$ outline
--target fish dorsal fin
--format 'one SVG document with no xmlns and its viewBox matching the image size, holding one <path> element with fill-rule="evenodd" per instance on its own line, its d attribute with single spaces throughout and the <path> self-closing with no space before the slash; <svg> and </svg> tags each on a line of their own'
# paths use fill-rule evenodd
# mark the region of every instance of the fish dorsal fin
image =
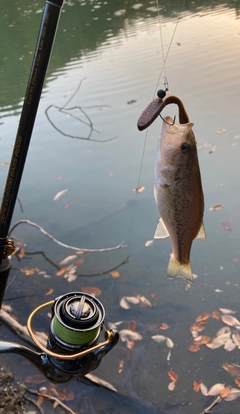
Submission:
<svg viewBox="0 0 240 414">
<path fill-rule="evenodd" d="M 156 229 L 154 236 L 154 239 L 163 238 L 165 238 L 169 236 L 168 230 L 167 229 L 161 217 L 160 219 Z"/>
<path fill-rule="evenodd" d="M 206 235 L 203 222 L 202 221 L 200 229 L 196 237 L 196 239 L 199 238 L 205 239 L 207 238 Z"/>
</svg>

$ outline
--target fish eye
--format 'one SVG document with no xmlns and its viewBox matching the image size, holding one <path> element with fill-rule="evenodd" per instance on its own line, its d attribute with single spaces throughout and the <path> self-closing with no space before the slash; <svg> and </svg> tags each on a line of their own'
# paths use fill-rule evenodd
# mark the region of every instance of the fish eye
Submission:
<svg viewBox="0 0 240 414">
<path fill-rule="evenodd" d="M 181 149 L 183 153 L 187 153 L 189 152 L 191 147 L 189 143 L 187 142 L 183 142 L 181 145 Z"/>
</svg>

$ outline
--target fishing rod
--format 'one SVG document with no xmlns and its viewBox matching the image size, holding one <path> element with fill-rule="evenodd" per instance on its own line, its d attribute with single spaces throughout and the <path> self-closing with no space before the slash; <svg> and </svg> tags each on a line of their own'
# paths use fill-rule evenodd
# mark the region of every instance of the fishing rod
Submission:
<svg viewBox="0 0 240 414">
<path fill-rule="evenodd" d="M 67 382 L 85 375 L 98 367 L 102 359 L 118 342 L 119 335 L 116 330 L 105 330 L 105 341 L 99 343 L 100 335 L 104 325 L 105 311 L 101 302 L 91 295 L 81 292 L 70 292 L 59 297 L 52 301 L 41 305 L 32 312 L 28 319 L 27 325 L 29 333 L 37 349 L 42 352 L 37 352 L 16 343 L 0 341 L 0 353 L 16 353 L 22 355 L 30 361 L 51 381 L 57 383 Z M 12 156 L 0 211 L 0 310 L 3 299 L 11 266 L 10 256 L 15 250 L 13 240 L 8 237 L 9 230 L 12 218 L 33 129 L 47 69 L 64 0 L 47 0 L 44 8 L 34 56 L 31 69 Z M 47 306 L 51 306 L 51 312 L 52 316 L 49 328 L 49 334 L 46 346 L 42 345 L 37 338 L 32 327 L 32 321 L 35 314 Z"/>
</svg>

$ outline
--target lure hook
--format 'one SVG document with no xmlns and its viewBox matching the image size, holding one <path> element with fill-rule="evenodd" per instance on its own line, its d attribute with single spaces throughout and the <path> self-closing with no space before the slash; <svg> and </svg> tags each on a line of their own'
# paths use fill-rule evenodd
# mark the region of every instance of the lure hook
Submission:
<svg viewBox="0 0 240 414">
<path fill-rule="evenodd" d="M 162 114 L 159 114 L 160 118 L 167 124 L 171 126 L 173 126 L 175 124 L 176 116 L 177 115 L 174 116 L 173 123 L 170 123 L 165 120 L 167 119 L 165 119 L 160 115 Z"/>
</svg>

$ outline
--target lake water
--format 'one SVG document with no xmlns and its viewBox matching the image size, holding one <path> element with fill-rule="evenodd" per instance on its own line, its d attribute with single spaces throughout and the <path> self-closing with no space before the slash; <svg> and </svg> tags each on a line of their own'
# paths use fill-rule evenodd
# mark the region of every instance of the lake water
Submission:
<svg viewBox="0 0 240 414">
<path fill-rule="evenodd" d="M 122 341 L 105 358 L 94 374 L 113 384 L 125 398 L 75 382 L 64 386 L 75 393 L 75 399 L 66 403 L 78 413 L 125 413 L 132 412 L 200 414 L 214 399 L 195 392 L 192 385 L 195 380 L 202 381 L 208 388 L 219 382 L 235 387 L 234 379 L 220 366 L 225 363 L 239 363 L 239 350 L 209 349 L 203 345 L 197 353 L 188 351 L 193 339 L 189 329 L 199 314 L 225 308 L 239 311 L 240 277 L 239 163 L 240 149 L 239 105 L 240 44 L 240 1 L 158 1 L 164 54 L 168 52 L 166 71 L 170 92 L 182 100 L 188 112 L 197 139 L 205 202 L 204 222 L 208 240 L 195 240 L 190 254 L 194 273 L 199 276 L 188 290 L 184 279 L 168 280 L 166 273 L 171 248 L 169 239 L 156 240 L 152 246 L 145 248 L 145 242 L 152 239 L 159 217 L 153 197 L 153 168 L 161 120 L 155 120 L 146 134 L 137 130 L 137 119 L 156 94 L 156 90 L 164 87 L 164 76 L 158 81 L 163 64 L 159 19 L 155 1 L 87 1 L 67 0 L 64 5 L 29 150 L 19 193 L 19 201 L 16 205 L 12 224 L 24 218 L 35 222 L 61 242 L 81 248 L 97 249 L 115 246 L 124 241 L 128 248 L 103 253 L 88 253 L 75 259 L 84 258 L 84 263 L 77 270 L 77 279 L 71 282 L 55 273 L 62 267 L 59 262 L 75 252 L 55 244 L 36 229 L 26 224 L 18 225 L 13 234 L 24 246 L 25 255 L 12 257 L 11 283 L 5 295 L 19 321 L 24 325 L 30 312 L 37 306 L 67 292 L 97 286 L 102 292 L 99 298 L 106 310 L 105 323 L 122 321 L 118 329 L 125 329 L 133 319 L 136 323 L 136 330 L 144 337 L 130 351 Z M 37 37 L 44 2 L 13 1 L 1 0 L 0 127 L 0 173 L 2 194 L 6 178 Z M 28 376 L 37 374 L 36 369 L 19 356 L 0 356 L 0 363 L 14 371 L 17 381 L 24 382 Z M 127 311 L 120 306 L 122 296 L 145 296 L 153 305 L 146 308 L 133 303 Z M 211 317 L 207 322 L 204 334 L 213 338 L 224 323 Z M 239 402 L 221 402 L 214 412 L 237 414 Z M 169 336 L 174 343 L 169 362 L 167 358 L 169 350 L 164 343 L 155 343 L 151 337 L 158 334 Z M 36 328 L 47 331 L 49 320 L 46 311 L 36 317 Z M 173 392 L 168 390 L 170 369 L 180 377 Z M 1 327 L 0 339 L 22 342 L 5 328 Z M 58 201 L 52 201 L 57 192 L 68 190 Z M 119 272 L 120 277 L 114 279 L 109 272 L 112 268 Z M 140 184 L 145 190 L 137 194 L 132 190 Z M 220 211 L 209 211 L 214 205 L 224 205 Z M 170 326 L 166 332 L 159 329 L 161 322 Z M 22 270 L 34 268 L 34 274 L 27 276 Z M 45 412 L 52 412 L 50 403 L 44 403 Z M 174 114 L 175 108 L 170 108 L 170 114 Z M 55 107 L 65 108 L 64 112 Z"/>
</svg>

